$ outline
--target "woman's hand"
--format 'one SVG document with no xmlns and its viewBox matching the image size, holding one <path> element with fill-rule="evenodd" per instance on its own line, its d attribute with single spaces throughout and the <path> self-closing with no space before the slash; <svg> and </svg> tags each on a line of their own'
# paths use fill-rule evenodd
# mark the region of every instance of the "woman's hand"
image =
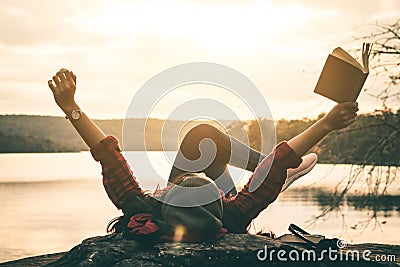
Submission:
<svg viewBox="0 0 400 267">
<path fill-rule="evenodd" d="M 348 126 L 354 122 L 356 118 L 358 109 L 358 103 L 356 102 L 347 102 L 343 103 L 340 103 L 333 107 L 331 111 L 322 118 L 322 119 L 330 131 L 344 128 Z"/>
<path fill-rule="evenodd" d="M 336 129 L 340 129 L 346 127 L 355 121 L 356 116 L 357 116 L 356 112 L 358 111 L 358 104 L 355 102 L 347 102 L 345 103 L 337 104 L 331 111 L 303 132 L 294 137 L 288 141 L 289 146 L 294 150 L 297 155 L 302 156 L 310 149 L 326 136 L 329 132 Z"/>
<path fill-rule="evenodd" d="M 62 69 L 55 74 L 52 78 L 53 79 L 48 81 L 48 85 L 52 91 L 56 102 L 59 107 L 64 111 L 70 107 L 76 106 L 75 99 L 74 99 L 76 88 L 76 77 L 73 72 L 66 69 Z"/>
</svg>

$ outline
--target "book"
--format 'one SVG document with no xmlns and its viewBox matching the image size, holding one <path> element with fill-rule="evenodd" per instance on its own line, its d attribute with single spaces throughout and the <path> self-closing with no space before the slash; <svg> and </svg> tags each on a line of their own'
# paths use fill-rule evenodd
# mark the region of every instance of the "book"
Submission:
<svg viewBox="0 0 400 267">
<path fill-rule="evenodd" d="M 369 57 L 372 47 L 372 43 L 363 43 L 361 59 L 363 61 L 360 63 L 347 52 L 339 47 L 336 48 L 329 54 L 315 88 L 314 92 L 339 103 L 348 102 L 354 102 L 356 101 L 367 78 L 369 73 Z"/>
<path fill-rule="evenodd" d="M 285 234 L 277 238 L 279 241 L 287 243 L 307 243 L 299 237 L 295 235 L 291 234 Z M 317 243 L 322 240 L 325 239 L 325 236 L 313 234 L 304 234 L 303 236 L 309 240 L 314 243 Z"/>
</svg>

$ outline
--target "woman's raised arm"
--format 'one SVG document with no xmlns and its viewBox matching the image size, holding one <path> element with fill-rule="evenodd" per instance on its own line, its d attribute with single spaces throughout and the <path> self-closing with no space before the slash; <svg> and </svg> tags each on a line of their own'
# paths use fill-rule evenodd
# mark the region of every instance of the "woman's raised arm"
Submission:
<svg viewBox="0 0 400 267">
<path fill-rule="evenodd" d="M 48 81 L 48 85 L 53 92 L 54 98 L 57 104 L 63 111 L 71 122 L 74 127 L 87 145 L 91 148 L 93 147 L 106 137 L 102 130 L 98 128 L 95 124 L 80 108 L 77 104 L 74 99 L 76 88 L 76 77 L 73 72 L 66 69 L 62 69 L 56 73 L 57 74 L 51 78 L 53 79 Z"/>
<path fill-rule="evenodd" d="M 357 115 L 358 107 L 358 102 L 347 102 L 345 103 L 340 103 L 333 107 L 331 111 L 306 130 L 288 141 L 289 146 L 295 151 L 297 155 L 302 156 L 310 149 L 326 136 L 331 131 L 344 128 L 348 126 L 354 122 Z"/>
</svg>

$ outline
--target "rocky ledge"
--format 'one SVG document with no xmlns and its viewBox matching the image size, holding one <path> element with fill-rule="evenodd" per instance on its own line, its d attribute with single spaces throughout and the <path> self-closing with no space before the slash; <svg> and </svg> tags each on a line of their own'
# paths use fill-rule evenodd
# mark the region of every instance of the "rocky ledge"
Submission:
<svg viewBox="0 0 400 267">
<path fill-rule="evenodd" d="M 241 234 L 228 234 L 218 241 L 198 243 L 163 243 L 147 245 L 122 238 L 120 234 L 114 234 L 106 236 L 96 237 L 87 239 L 67 252 L 38 256 L 0 264 L 0 266 L 46 266 L 50 267 L 63 266 L 219 266 L 266 266 L 270 265 L 279 266 L 399 266 L 400 245 L 369 244 L 349 245 L 345 249 L 323 253 L 312 250 L 307 250 L 301 246 L 289 245 L 266 237 Z"/>
</svg>

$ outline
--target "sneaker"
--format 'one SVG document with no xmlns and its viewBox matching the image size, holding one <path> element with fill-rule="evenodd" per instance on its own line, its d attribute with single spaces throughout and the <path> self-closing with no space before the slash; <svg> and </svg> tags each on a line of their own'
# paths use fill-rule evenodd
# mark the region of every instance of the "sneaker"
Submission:
<svg viewBox="0 0 400 267">
<path fill-rule="evenodd" d="M 297 168 L 293 169 L 288 169 L 287 172 L 287 177 L 283 186 L 281 190 L 281 192 L 285 191 L 290 185 L 298 179 L 311 171 L 315 165 L 317 163 L 318 159 L 317 155 L 315 153 L 311 153 L 302 157 L 302 163 Z"/>
</svg>

